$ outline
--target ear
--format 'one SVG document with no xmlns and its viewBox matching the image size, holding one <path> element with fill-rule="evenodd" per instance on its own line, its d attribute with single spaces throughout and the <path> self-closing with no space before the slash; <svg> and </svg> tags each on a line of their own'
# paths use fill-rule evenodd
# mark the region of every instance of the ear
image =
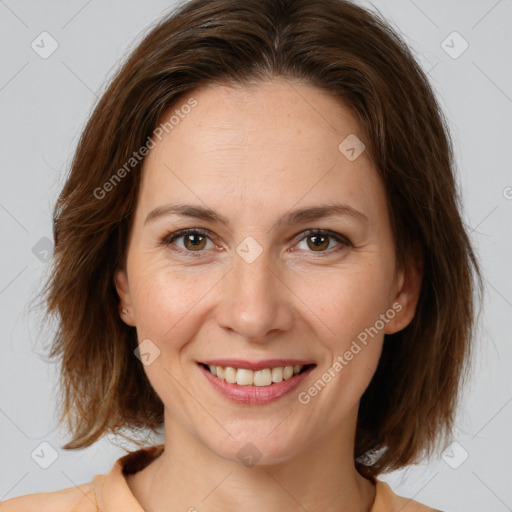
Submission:
<svg viewBox="0 0 512 512">
<path fill-rule="evenodd" d="M 126 271 L 123 269 L 117 269 L 114 275 L 114 283 L 119 299 L 119 314 L 124 323 L 130 326 L 134 326 L 136 325 L 134 320 L 131 299 Z"/>
<path fill-rule="evenodd" d="M 415 243 L 411 251 L 403 268 L 398 271 L 396 281 L 397 285 L 392 304 L 392 308 L 397 313 L 386 325 L 385 334 L 393 334 L 403 329 L 408 326 L 414 317 L 421 289 L 423 274 L 423 254 L 419 243 Z"/>
</svg>

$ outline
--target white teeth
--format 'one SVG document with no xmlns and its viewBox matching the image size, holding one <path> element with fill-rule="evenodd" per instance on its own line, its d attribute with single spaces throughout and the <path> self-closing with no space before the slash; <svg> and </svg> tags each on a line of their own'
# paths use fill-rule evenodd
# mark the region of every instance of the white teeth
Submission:
<svg viewBox="0 0 512 512">
<path fill-rule="evenodd" d="M 271 370 L 267 368 L 268 369 L 264 369 L 253 372 L 254 373 L 253 382 L 255 386 L 268 386 L 273 383 L 272 382 L 272 372 Z"/>
<path fill-rule="evenodd" d="M 236 383 L 236 379 L 237 371 L 235 368 L 231 367 L 226 367 L 224 370 L 226 382 L 231 383 Z"/>
<path fill-rule="evenodd" d="M 285 366 L 283 372 L 283 379 L 286 380 L 292 377 L 294 372 L 294 367 L 292 366 Z"/>
<path fill-rule="evenodd" d="M 236 380 L 237 384 L 242 385 L 253 385 L 254 372 L 252 370 L 244 369 L 238 369 L 237 372 Z"/>
<path fill-rule="evenodd" d="M 299 365 L 261 369 L 256 371 L 242 368 L 224 367 L 212 365 L 208 365 L 210 372 L 219 378 L 229 383 L 247 386 L 253 385 L 260 387 L 266 386 L 286 380 L 290 379 L 294 375 L 298 374 L 305 366 Z"/>
<path fill-rule="evenodd" d="M 272 368 L 272 381 L 276 383 L 279 382 L 281 382 L 283 379 L 283 369 L 282 367 Z"/>
</svg>

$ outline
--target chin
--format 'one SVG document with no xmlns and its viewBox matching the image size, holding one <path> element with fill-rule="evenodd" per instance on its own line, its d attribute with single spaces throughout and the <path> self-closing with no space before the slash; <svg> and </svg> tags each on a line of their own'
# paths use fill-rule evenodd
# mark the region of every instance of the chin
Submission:
<svg viewBox="0 0 512 512">
<path fill-rule="evenodd" d="M 284 428 L 281 436 L 276 432 L 269 434 L 272 430 L 276 428 L 276 422 L 266 428 L 262 428 L 252 432 L 245 431 L 243 434 L 231 437 L 227 434 L 220 439 L 203 439 L 203 442 L 211 452 L 226 460 L 242 464 L 248 467 L 256 466 L 274 465 L 284 462 L 296 456 L 300 448 L 304 446 L 304 441 L 293 441 Z"/>
</svg>

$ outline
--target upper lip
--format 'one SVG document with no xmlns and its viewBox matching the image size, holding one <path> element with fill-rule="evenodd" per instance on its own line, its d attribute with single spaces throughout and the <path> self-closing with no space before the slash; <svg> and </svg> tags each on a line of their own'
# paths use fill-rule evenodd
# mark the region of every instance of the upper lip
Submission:
<svg viewBox="0 0 512 512">
<path fill-rule="evenodd" d="M 200 361 L 200 363 L 212 366 L 230 367 L 248 369 L 255 371 L 268 368 L 302 365 L 302 366 L 316 364 L 310 360 L 288 359 L 271 359 L 256 361 L 251 361 L 239 359 L 212 359 L 208 360 Z"/>
</svg>

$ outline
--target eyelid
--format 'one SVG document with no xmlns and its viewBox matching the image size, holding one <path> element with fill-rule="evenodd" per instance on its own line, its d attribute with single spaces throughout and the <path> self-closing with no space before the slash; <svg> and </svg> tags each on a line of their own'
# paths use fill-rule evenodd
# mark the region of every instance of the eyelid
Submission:
<svg viewBox="0 0 512 512">
<path fill-rule="evenodd" d="M 207 238 L 214 243 L 215 243 L 212 239 L 212 234 L 210 231 L 200 228 L 184 228 L 186 229 L 179 230 L 169 234 L 162 239 L 162 244 L 168 247 L 174 245 L 173 241 L 189 234 L 198 234 L 202 236 Z M 171 250 L 187 256 L 197 257 L 202 256 L 205 251 L 187 251 L 175 246 Z"/>
<path fill-rule="evenodd" d="M 309 229 L 301 232 L 294 238 L 297 242 L 301 241 L 309 236 L 321 235 L 335 239 L 342 244 L 353 247 L 352 242 L 345 236 L 339 233 L 326 229 Z M 319 251 L 319 253 L 326 253 L 330 251 Z"/>
</svg>

